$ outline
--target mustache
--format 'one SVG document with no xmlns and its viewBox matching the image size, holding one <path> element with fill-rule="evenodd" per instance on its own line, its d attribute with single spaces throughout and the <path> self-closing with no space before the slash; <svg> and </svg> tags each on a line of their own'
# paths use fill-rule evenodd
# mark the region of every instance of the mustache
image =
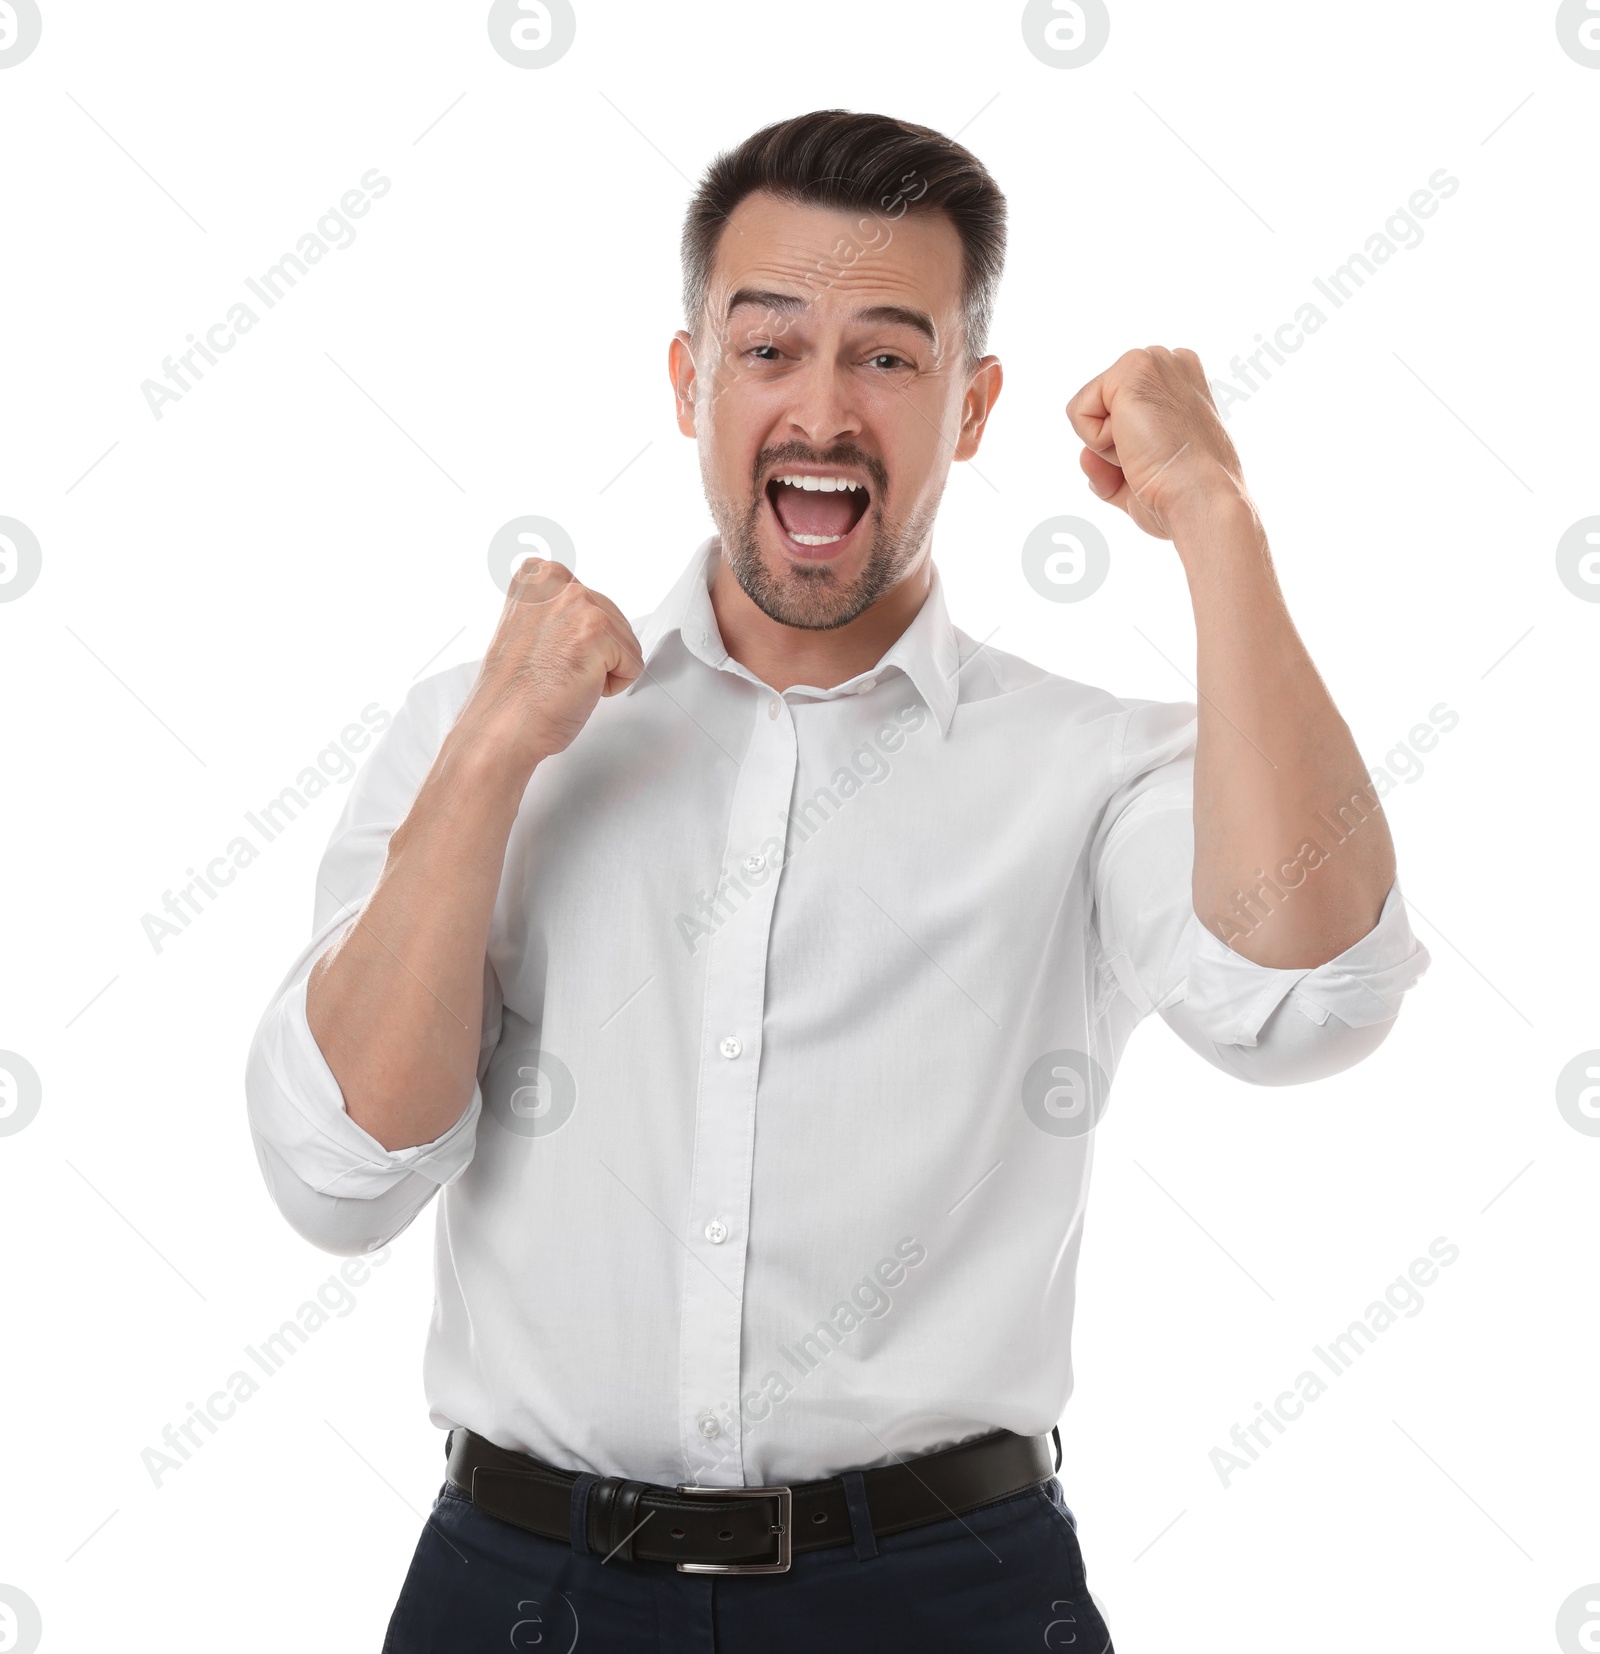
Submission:
<svg viewBox="0 0 1600 1654">
<path fill-rule="evenodd" d="M 802 443 L 788 442 L 761 450 L 756 457 L 752 475 L 752 491 L 759 493 L 764 479 L 785 464 L 805 464 L 853 469 L 865 473 L 871 481 L 874 500 L 886 492 L 888 484 L 887 471 L 881 460 L 851 444 L 837 444 L 819 452 Z"/>
</svg>

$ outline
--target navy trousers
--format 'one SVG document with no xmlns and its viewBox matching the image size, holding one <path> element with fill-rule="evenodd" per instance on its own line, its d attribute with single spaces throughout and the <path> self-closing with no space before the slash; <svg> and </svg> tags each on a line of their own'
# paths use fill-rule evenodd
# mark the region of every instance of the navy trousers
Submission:
<svg viewBox="0 0 1600 1654">
<path fill-rule="evenodd" d="M 1109 1632 L 1089 1593 L 1075 1523 L 1057 1478 L 974 1512 L 875 1540 L 859 1497 L 851 1499 L 854 1543 L 796 1556 L 789 1573 L 740 1577 L 684 1574 L 665 1563 L 604 1560 L 584 1545 L 580 1521 L 573 1524 L 582 1550 L 533 1534 L 489 1516 L 449 1483 L 439 1490 L 391 1618 L 383 1654 L 503 1654 L 507 1650 L 539 1649 L 542 1654 L 617 1651 L 621 1654 L 878 1654 L 903 1649 L 1006 1651 L 1070 1650 L 1072 1654 L 1113 1654 Z"/>
</svg>

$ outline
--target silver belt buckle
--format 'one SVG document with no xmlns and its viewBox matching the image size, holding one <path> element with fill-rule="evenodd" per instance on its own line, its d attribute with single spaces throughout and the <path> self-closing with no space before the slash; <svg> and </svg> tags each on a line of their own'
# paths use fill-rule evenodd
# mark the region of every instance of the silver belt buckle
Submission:
<svg viewBox="0 0 1600 1654">
<path fill-rule="evenodd" d="M 749 1487 L 716 1487 L 694 1484 L 678 1484 L 676 1491 L 682 1494 L 720 1500 L 777 1496 L 779 1503 L 779 1523 L 771 1530 L 777 1534 L 777 1560 L 772 1563 L 698 1563 L 682 1562 L 675 1564 L 677 1571 L 710 1574 L 762 1574 L 787 1572 L 791 1566 L 792 1492 L 790 1486 Z"/>
</svg>

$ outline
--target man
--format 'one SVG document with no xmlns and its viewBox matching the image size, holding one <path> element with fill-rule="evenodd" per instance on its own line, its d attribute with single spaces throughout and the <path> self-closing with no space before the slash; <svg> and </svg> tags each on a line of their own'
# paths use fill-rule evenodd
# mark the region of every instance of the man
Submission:
<svg viewBox="0 0 1600 1654">
<path fill-rule="evenodd" d="M 441 1192 L 426 1383 L 448 1470 L 389 1627 L 392 1651 L 551 1646 L 711 1650 L 1108 1647 L 1059 1480 L 1054 1430 L 1071 1390 L 1070 1316 L 1094 1131 L 1128 1033 L 1153 1010 L 1208 1062 L 1261 1085 L 1315 1080 L 1370 1054 L 1428 961 L 1406 924 L 1389 833 L 1354 743 L 1293 628 L 1235 455 L 1190 352 L 1131 351 L 1067 405 L 1090 487 L 1177 551 L 1198 623 L 1198 704 L 1118 700 L 969 639 L 948 620 L 930 538 L 949 464 L 976 454 L 1003 375 L 983 346 L 1004 252 L 1004 198 L 970 153 L 924 127 L 830 110 L 773 125 L 714 162 L 689 209 L 683 245 L 687 321 L 668 356 L 680 430 L 695 439 L 716 534 L 698 549 L 659 608 L 637 624 L 557 564 L 524 563 L 483 660 L 418 684 L 356 782 L 319 872 L 315 935 L 265 1014 L 248 1065 L 251 1124 L 272 1195 L 300 1234 L 336 1253 L 381 1247 Z M 1012 553 L 976 548 L 1007 579 Z"/>
</svg>

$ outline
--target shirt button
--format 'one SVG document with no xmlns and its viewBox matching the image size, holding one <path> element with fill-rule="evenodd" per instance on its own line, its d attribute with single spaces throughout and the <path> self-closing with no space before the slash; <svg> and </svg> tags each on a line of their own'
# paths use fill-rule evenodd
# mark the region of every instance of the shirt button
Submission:
<svg viewBox="0 0 1600 1654">
<path fill-rule="evenodd" d="M 876 679 L 868 678 L 858 685 L 856 692 L 859 694 L 866 694 L 873 690 L 876 686 Z"/>
<path fill-rule="evenodd" d="M 704 1233 L 707 1239 L 714 1244 L 720 1244 L 726 1239 L 728 1232 L 726 1225 L 719 1219 L 715 1219 L 706 1226 Z"/>
<path fill-rule="evenodd" d="M 774 698 L 768 702 L 767 712 L 770 719 L 777 719 L 780 708 L 780 702 L 778 698 Z"/>
<path fill-rule="evenodd" d="M 742 1050 L 742 1043 L 736 1036 L 728 1035 L 720 1043 L 719 1049 L 724 1058 L 732 1060 L 738 1057 Z"/>
<path fill-rule="evenodd" d="M 743 867 L 746 872 L 753 875 L 763 870 L 766 864 L 766 859 L 763 854 L 755 853 L 744 858 Z"/>
<path fill-rule="evenodd" d="M 702 1416 L 698 1421 L 698 1427 L 701 1434 L 709 1439 L 719 1435 L 719 1426 L 717 1420 L 712 1416 L 708 1414 Z"/>
</svg>

